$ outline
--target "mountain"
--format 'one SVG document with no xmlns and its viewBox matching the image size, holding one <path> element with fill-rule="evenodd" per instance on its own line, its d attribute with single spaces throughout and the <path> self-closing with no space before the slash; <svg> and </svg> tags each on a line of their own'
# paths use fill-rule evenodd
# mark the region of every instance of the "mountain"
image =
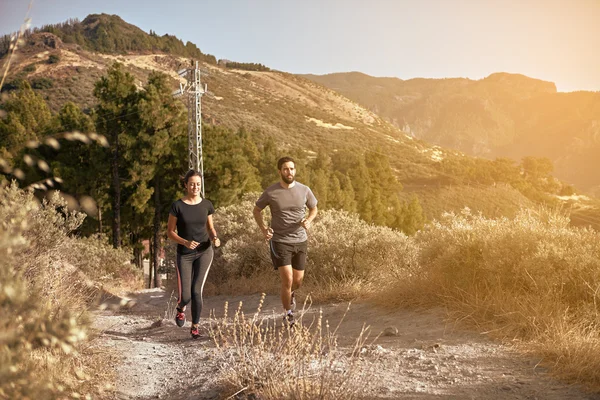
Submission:
<svg viewBox="0 0 600 400">
<path fill-rule="evenodd" d="M 416 79 L 378 78 L 355 72 L 323 75 L 302 75 L 308 79 L 332 89 L 364 106 L 414 137 L 442 146 L 459 150 L 467 154 L 489 158 L 510 157 L 519 160 L 526 156 L 547 157 L 554 162 L 556 176 L 584 190 L 595 190 L 600 194 L 600 176 L 596 172 L 600 167 L 600 92 L 557 93 L 555 84 L 516 74 L 497 73 L 480 80 L 473 80 L 461 78 L 443 79 Z"/>
<path fill-rule="evenodd" d="M 461 209 L 466 206 L 490 216 L 512 215 L 519 207 L 528 207 L 538 200 L 518 172 L 519 167 L 466 156 L 463 152 L 432 145 L 420 139 L 416 132 L 437 124 L 440 132 L 453 133 L 452 125 L 441 127 L 442 121 L 454 121 L 454 125 L 466 122 L 454 116 L 464 110 L 460 103 L 472 106 L 472 115 L 481 116 L 481 93 L 487 93 L 489 98 L 502 99 L 502 109 L 510 108 L 515 96 L 505 80 L 520 88 L 518 97 L 526 99 L 555 92 L 554 85 L 524 77 L 492 76 L 484 84 L 462 79 L 401 81 L 387 78 L 378 83 L 379 94 L 368 91 L 374 78 L 362 74 L 338 75 L 341 83 L 333 90 L 302 76 L 271 70 L 259 64 L 238 64 L 216 63 L 213 57 L 200 52 L 195 44 L 184 44 L 173 36 L 155 36 L 127 23 L 117 16 L 89 15 L 83 20 L 48 26 L 28 32 L 11 67 L 6 91 L 16 88 L 20 80 L 27 80 L 43 96 L 54 111 L 58 111 L 66 102 L 72 101 L 88 111 L 97 103 L 93 93 L 94 84 L 113 62 L 120 62 L 134 75 L 142 87 L 151 71 L 161 71 L 171 77 L 174 91 L 183 81 L 176 71 L 192 66 L 193 60 L 198 60 L 203 71 L 202 79 L 212 94 L 202 99 L 202 116 L 204 123 L 235 129 L 243 128 L 275 139 L 280 149 L 303 149 L 308 156 L 314 158 L 319 151 L 347 153 L 369 151 L 388 159 L 400 185 L 397 189 L 399 196 L 408 201 L 415 193 L 422 202 L 427 218 L 434 218 L 444 211 Z M 504 124 L 494 130 L 495 140 L 500 146 L 509 143 L 503 136 L 504 125 L 510 126 L 512 120 L 499 112 L 493 119 L 481 117 L 477 125 L 490 126 L 494 120 Z M 358 81 L 370 102 L 361 99 L 353 100 L 338 92 Z M 396 104 L 406 104 L 406 120 L 380 118 L 379 113 L 385 116 L 395 110 Z M 395 103 L 377 102 L 378 96 L 397 96 Z M 445 103 L 446 109 L 441 112 L 435 104 Z M 435 118 L 422 110 L 436 111 Z M 259 70 L 238 69 L 260 66 Z M 560 183 L 550 185 L 560 189 Z M 370 110 L 358 103 L 366 103 Z M 7 59 L 6 53 L 0 63 Z"/>
</svg>

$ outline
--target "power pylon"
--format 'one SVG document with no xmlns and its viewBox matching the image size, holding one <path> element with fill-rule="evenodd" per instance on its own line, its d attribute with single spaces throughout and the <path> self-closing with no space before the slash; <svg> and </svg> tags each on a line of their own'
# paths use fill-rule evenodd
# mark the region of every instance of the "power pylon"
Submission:
<svg viewBox="0 0 600 400">
<path fill-rule="evenodd" d="M 187 96 L 188 117 L 188 144 L 189 168 L 198 171 L 202 174 L 202 181 L 201 190 L 203 198 L 205 191 L 203 165 L 202 138 L 201 99 L 203 95 L 208 93 L 206 84 L 202 85 L 201 80 L 201 71 L 198 66 L 198 61 L 195 61 L 195 67 L 181 70 L 177 73 L 186 79 L 186 84 L 180 83 L 180 89 L 173 93 L 174 97 L 185 95 Z"/>
</svg>

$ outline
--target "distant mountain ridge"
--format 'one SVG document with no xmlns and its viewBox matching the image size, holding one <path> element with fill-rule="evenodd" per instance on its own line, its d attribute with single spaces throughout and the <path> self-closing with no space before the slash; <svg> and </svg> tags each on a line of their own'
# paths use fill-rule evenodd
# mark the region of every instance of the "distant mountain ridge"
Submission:
<svg viewBox="0 0 600 400">
<path fill-rule="evenodd" d="M 431 79 L 420 78 L 405 80 L 394 78 L 379 78 L 356 72 L 323 75 L 302 75 L 307 78 L 332 89 L 366 107 L 414 137 L 446 147 L 457 149 L 471 155 L 493 158 L 503 156 L 511 157 L 517 160 L 525 156 L 549 157 L 553 162 L 557 176 L 583 189 L 600 189 L 600 177 L 595 171 L 600 170 L 600 92 L 586 92 L 558 93 L 554 83 L 531 78 L 518 74 L 496 73 L 478 81 L 463 78 Z"/>
</svg>

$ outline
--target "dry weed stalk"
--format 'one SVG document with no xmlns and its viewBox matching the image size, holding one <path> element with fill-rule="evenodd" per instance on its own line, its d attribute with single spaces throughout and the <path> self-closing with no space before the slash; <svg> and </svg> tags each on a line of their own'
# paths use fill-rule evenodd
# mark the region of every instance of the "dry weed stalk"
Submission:
<svg viewBox="0 0 600 400">
<path fill-rule="evenodd" d="M 336 334 L 343 319 L 332 331 L 327 320 L 323 321 L 322 309 L 310 324 L 304 325 L 302 315 L 293 329 L 283 324 L 280 316 L 276 315 L 269 316 L 261 315 L 265 297 L 263 292 L 256 311 L 251 318 L 247 318 L 243 311 L 241 302 L 232 318 L 228 318 L 228 306 L 226 302 L 223 317 L 218 318 L 211 312 L 210 334 L 214 341 L 219 353 L 221 367 L 222 379 L 236 391 L 244 390 L 248 394 L 252 393 L 260 399 L 349 399 L 360 398 L 375 382 L 372 370 L 372 361 L 368 362 L 360 355 L 369 336 L 368 327 L 364 327 L 350 350 L 339 348 Z M 306 316 L 307 310 L 306 305 L 299 314 Z"/>
</svg>

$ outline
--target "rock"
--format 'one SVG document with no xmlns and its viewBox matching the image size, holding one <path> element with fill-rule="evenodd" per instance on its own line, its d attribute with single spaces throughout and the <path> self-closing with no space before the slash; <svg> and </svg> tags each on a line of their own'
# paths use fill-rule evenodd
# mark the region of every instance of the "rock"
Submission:
<svg viewBox="0 0 600 400">
<path fill-rule="evenodd" d="M 157 320 L 151 324 L 150 328 L 154 328 L 161 327 L 163 324 L 164 319 L 159 319 Z"/>
<path fill-rule="evenodd" d="M 397 336 L 398 334 L 398 329 L 394 326 L 389 326 L 384 329 L 382 333 L 382 336 Z"/>
</svg>

